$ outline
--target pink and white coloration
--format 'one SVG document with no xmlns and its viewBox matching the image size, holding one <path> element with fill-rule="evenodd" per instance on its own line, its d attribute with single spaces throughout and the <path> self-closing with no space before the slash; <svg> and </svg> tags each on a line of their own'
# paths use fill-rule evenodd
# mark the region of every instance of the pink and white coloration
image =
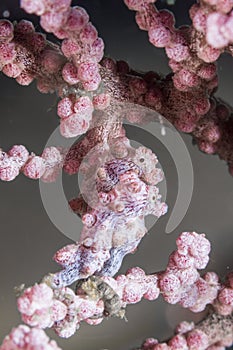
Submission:
<svg viewBox="0 0 233 350">
<path fill-rule="evenodd" d="M 212 47 L 216 49 L 224 49 L 233 43 L 233 37 L 232 22 L 233 24 L 232 15 L 233 5 L 232 1 L 218 1 L 214 3 L 206 1 L 198 5 L 194 4 L 190 11 L 190 14 L 192 18 L 194 27 L 197 31 L 204 34 L 206 38 L 207 43 Z"/>
<path fill-rule="evenodd" d="M 204 349 L 213 350 L 223 350 L 227 347 L 231 345 L 233 340 L 232 329 L 231 323 L 232 317 L 218 317 L 213 313 L 210 317 L 202 321 L 196 326 L 195 326 L 193 322 L 183 322 L 177 326 L 176 330 L 176 334 L 165 343 L 161 343 L 156 339 L 152 338 L 148 338 L 142 345 L 141 350 L 159 350 L 163 349 L 170 350 L 206 350 Z M 222 336 L 222 332 L 226 332 L 223 338 Z"/>
<path fill-rule="evenodd" d="M 141 147 L 134 151 L 125 137 L 125 148 L 123 153 L 122 145 L 114 144 L 109 145 L 119 157 L 114 159 L 108 147 L 101 147 L 93 152 L 89 152 L 88 156 L 84 159 L 81 169 L 84 175 L 81 187 L 82 195 L 70 202 L 71 207 L 75 213 L 81 216 L 84 226 L 78 244 L 65 247 L 55 255 L 54 259 L 63 267 L 62 271 L 55 274 L 53 286 L 57 288 L 68 285 L 79 279 L 86 278 L 96 273 L 109 276 L 115 275 L 119 268 L 125 255 L 134 251 L 147 231 L 145 226 L 144 217 L 149 214 L 159 217 L 167 212 L 167 205 L 160 201 L 161 197 L 158 189 L 155 185 L 163 179 L 162 169 L 156 168 L 158 160 L 151 150 Z M 124 151 L 129 155 L 126 159 Z"/>
<path fill-rule="evenodd" d="M 73 74 L 71 70 L 63 69 L 63 78 L 69 83 L 75 84 L 80 80 L 83 84 L 83 88 L 88 91 L 92 91 L 97 89 L 101 80 L 101 78 L 99 74 L 98 63 L 103 56 L 103 51 L 104 45 L 102 39 L 98 38 L 98 34 L 96 29 L 89 21 L 89 17 L 86 11 L 80 7 L 70 7 L 71 0 L 58 1 L 52 6 L 51 1 L 43 0 L 36 6 L 35 1 L 21 0 L 21 7 L 26 11 L 30 13 L 34 13 L 41 16 L 40 24 L 47 32 L 51 32 L 60 39 L 63 39 L 61 49 L 64 55 L 68 58 L 70 63 L 73 64 L 73 70 L 77 69 L 77 80 L 73 82 L 69 76 Z"/>
<path fill-rule="evenodd" d="M 64 161 L 64 155 L 65 151 L 63 151 L 59 148 L 55 147 L 51 147 L 45 148 L 41 156 L 37 156 L 33 153 L 29 154 L 28 150 L 24 146 L 20 145 L 14 145 L 7 153 L 0 150 L 0 179 L 4 181 L 12 181 L 18 176 L 20 172 L 31 179 L 37 179 L 42 178 L 44 182 L 51 182 L 55 180 L 61 169 Z"/>
<path fill-rule="evenodd" d="M 232 274 L 229 275 L 225 286 L 221 285 L 216 274 L 212 272 L 205 273 L 201 278 L 197 269 L 204 269 L 208 262 L 208 254 L 210 250 L 210 244 L 203 234 L 198 234 L 194 232 L 184 232 L 177 238 L 177 250 L 171 254 L 166 270 L 148 275 L 139 267 L 130 268 L 125 275 L 120 275 L 115 278 L 108 276 L 93 276 L 88 279 L 84 280 L 84 284 L 79 281 L 76 290 L 76 295 L 69 287 L 64 287 L 53 289 L 48 285 L 54 284 L 54 275 L 45 276 L 41 284 L 26 289 L 18 299 L 18 308 L 21 313 L 23 321 L 28 325 L 41 328 L 52 327 L 59 336 L 67 338 L 74 334 L 79 327 L 80 322 L 84 321 L 91 324 L 99 324 L 104 318 L 106 311 L 106 299 L 108 303 L 107 311 L 108 315 L 117 315 L 122 317 L 120 310 L 124 310 L 128 304 L 138 303 L 143 298 L 150 300 L 156 300 L 161 292 L 165 300 L 170 303 L 179 302 L 182 306 L 187 307 L 196 312 L 203 311 L 208 303 L 216 307 L 216 303 L 232 306 Z M 204 321 L 197 327 L 192 323 L 183 322 L 176 328 L 177 334 L 169 340 L 168 345 L 162 344 L 154 349 L 160 349 L 161 346 L 171 350 L 180 349 L 206 349 L 211 345 L 227 345 L 232 341 L 233 335 L 231 331 L 231 311 L 221 315 L 214 314 Z M 74 260 L 71 251 L 76 252 L 75 245 L 71 245 L 56 253 L 56 261 L 65 266 L 69 266 Z M 221 341 L 221 335 L 217 335 L 214 327 L 212 334 L 205 325 L 209 322 L 213 323 L 217 316 L 221 320 L 220 329 L 224 323 L 227 328 L 227 338 Z M 142 349 L 153 349 L 157 342 L 146 341 Z M 188 263 L 188 256 L 192 257 L 191 263 Z M 191 274 L 190 265 L 194 266 Z M 110 304 L 114 297 L 114 303 Z M 45 321 L 47 316 L 47 324 Z"/>
<path fill-rule="evenodd" d="M 41 283 L 42 284 L 37 284 L 32 287 L 25 290 L 22 296 L 19 297 L 17 301 L 18 309 L 21 312 L 23 321 L 29 325 L 33 327 L 37 327 L 42 328 L 50 327 L 57 321 L 64 319 L 67 313 L 67 309 L 66 305 L 57 300 L 53 300 L 53 294 L 52 289 L 45 284 Z"/>
<path fill-rule="evenodd" d="M 45 328 L 52 327 L 59 336 L 65 338 L 72 336 L 79 327 L 80 322 L 96 314 L 103 314 L 103 302 L 99 301 L 89 300 L 82 296 L 76 296 L 72 290 L 68 288 L 62 288 L 58 290 L 53 290 L 45 283 L 40 283 L 24 290 L 22 294 L 17 301 L 18 309 L 21 313 L 22 319 L 26 324 L 32 327 Z M 48 280 L 44 279 L 46 283 Z"/>
<path fill-rule="evenodd" d="M 227 162 L 229 169 L 233 175 L 233 133 L 232 110 L 214 95 L 218 82 L 215 62 L 223 51 L 233 54 L 233 0 L 203 0 L 192 6 L 190 10 L 192 25 L 176 28 L 173 14 L 166 10 L 157 11 L 153 0 L 125 0 L 126 7 L 136 12 L 136 21 L 140 29 L 147 30 L 150 44 L 165 49 L 173 73 L 165 77 L 153 72 L 141 73 L 132 70 L 126 62 L 103 58 L 104 43 L 90 20 L 86 10 L 78 6 L 70 7 L 71 0 L 21 0 L 21 7 L 27 12 L 40 16 L 40 24 L 45 31 L 53 34 L 62 41 L 58 44 L 49 43 L 44 34 L 37 33 L 32 23 L 25 20 L 12 23 L 6 19 L 0 20 L 0 68 L 2 72 L 22 85 L 29 85 L 35 78 L 39 92 L 43 93 L 56 92 L 60 99 L 57 108 L 62 136 L 72 138 L 86 133 L 83 139 L 67 150 L 54 146 L 45 148 L 40 156 L 30 152 L 22 145 L 15 145 L 7 153 L 0 150 L 0 180 L 13 181 L 20 172 L 31 179 L 41 179 L 46 182 L 53 182 L 62 169 L 71 175 L 80 171 L 83 176 L 80 195 L 69 203 L 72 210 L 81 217 L 83 224 L 80 240 L 57 251 L 53 259 L 62 267 L 61 271 L 45 276 L 41 282 L 24 290 L 16 301 L 23 320 L 28 326 L 21 325 L 10 333 L 3 342 L 0 350 L 37 349 L 59 349 L 54 341 L 49 341 L 42 328 L 52 327 L 59 336 L 67 339 L 76 332 L 82 321 L 94 325 L 100 324 L 107 315 L 123 317 L 127 304 L 137 303 L 142 299 L 155 300 L 161 294 L 167 303 L 178 304 L 194 312 L 201 312 L 210 304 L 212 312 L 196 326 L 183 321 L 176 329 L 176 335 L 166 342 L 159 343 L 158 339 L 148 338 L 142 346 L 142 350 L 221 350 L 233 343 L 232 319 L 233 303 L 233 278 L 230 272 L 223 283 L 213 271 L 200 275 L 199 270 L 204 269 L 209 261 L 210 244 L 205 235 L 194 232 L 183 232 L 177 239 L 177 250 L 170 255 L 166 270 L 148 275 L 139 267 L 130 268 L 125 275 L 115 276 L 126 254 L 134 253 L 146 232 L 145 217 L 150 214 L 159 218 L 167 212 L 167 205 L 162 202 L 157 185 L 164 177 L 162 170 L 156 166 L 158 162 L 156 155 L 146 147 L 132 148 L 122 125 L 124 118 L 138 124 L 146 123 L 149 119 L 138 106 L 146 107 L 163 115 L 180 131 L 192 134 L 201 151 L 210 154 L 216 153 Z M 67 286 L 77 281 L 75 292 Z"/>
<path fill-rule="evenodd" d="M 25 325 L 20 325 L 16 328 L 12 329 L 11 333 L 7 336 L 5 338 L 0 348 L 2 350 L 7 350 L 11 349 L 16 350 L 29 350 L 27 349 L 36 350 L 40 349 L 43 350 L 61 350 L 53 339 L 50 341 L 48 337 L 42 329 L 36 328 L 31 329 Z"/>
<path fill-rule="evenodd" d="M 58 104 L 58 114 L 61 119 L 60 130 L 61 134 L 65 137 L 74 137 L 83 134 L 88 130 L 90 122 L 92 118 L 92 113 L 94 109 L 91 99 L 87 96 L 76 98 L 73 96 L 69 96 L 71 97 L 66 97 L 61 100 Z"/>
<path fill-rule="evenodd" d="M 50 1 L 43 1 L 38 4 L 33 1 L 22 1 L 21 6 L 30 13 L 35 13 L 41 16 L 41 25 L 46 31 L 51 32 L 59 38 L 64 39 L 60 48 L 55 45 L 49 45 L 46 41 L 46 37 L 40 33 L 36 33 L 33 25 L 31 22 L 23 20 L 13 26 L 8 20 L 1 20 L 0 25 L 0 36 L 1 40 L 0 49 L 0 66 L 2 71 L 10 77 L 16 78 L 17 82 L 22 85 L 27 85 L 37 78 L 37 88 L 44 93 L 58 91 L 61 98 L 70 97 L 69 89 L 73 86 L 75 87 L 72 91 L 72 101 L 79 99 L 78 95 L 83 89 L 87 91 L 94 91 L 98 89 L 101 79 L 98 62 L 102 59 L 104 46 L 102 39 L 98 37 L 97 31 L 89 21 L 89 16 L 83 8 L 79 7 L 70 8 L 70 1 L 58 1 L 52 5 Z M 73 113 L 67 121 L 61 120 L 61 131 L 64 137 L 74 137 L 86 132 L 88 130 L 92 112 L 81 117 Z M 26 60 L 22 57 L 26 55 Z M 96 91 L 95 96 L 99 95 Z"/>
<path fill-rule="evenodd" d="M 12 149 L 7 153 L 6 153 L 1 150 L 0 151 L 0 179 L 6 181 L 10 181 L 14 179 L 19 173 L 20 169 L 24 166 L 28 159 L 29 155 L 29 154 L 25 147 L 21 145 L 16 145 L 12 147 Z"/>
</svg>

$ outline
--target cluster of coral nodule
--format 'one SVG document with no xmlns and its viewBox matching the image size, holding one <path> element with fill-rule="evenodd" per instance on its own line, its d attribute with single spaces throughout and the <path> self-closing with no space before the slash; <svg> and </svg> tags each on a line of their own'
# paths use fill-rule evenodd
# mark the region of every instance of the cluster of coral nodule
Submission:
<svg viewBox="0 0 233 350">
<path fill-rule="evenodd" d="M 165 49 L 173 74 L 163 78 L 152 72 L 143 75 L 131 70 L 126 63 L 103 58 L 104 43 L 93 26 L 85 9 L 77 6 L 70 8 L 71 0 L 21 0 L 21 6 L 27 13 L 39 15 L 41 27 L 61 40 L 60 46 L 48 42 L 44 34 L 37 33 L 32 23 L 24 20 L 12 23 L 5 19 L 0 20 L 0 70 L 9 77 L 14 78 L 20 85 L 28 85 L 36 78 L 38 91 L 45 93 L 56 91 L 60 99 L 57 108 L 57 113 L 60 119 L 60 134 L 68 139 L 88 132 L 83 139 L 67 150 L 57 147 L 47 147 L 39 157 L 21 145 L 15 145 L 7 152 L 0 151 L 0 180 L 12 181 L 21 173 L 32 179 L 41 179 L 46 182 L 55 181 L 61 169 L 71 175 L 80 172 L 83 176 L 80 195 L 69 202 L 70 209 L 82 219 L 83 227 L 79 241 L 62 248 L 55 254 L 54 259 L 62 267 L 61 271 L 46 275 L 39 284 L 21 290 L 16 301 L 24 323 L 13 329 L 0 346 L 0 350 L 60 350 L 55 342 L 49 340 L 43 329 L 51 326 L 60 337 L 68 338 L 74 334 L 82 321 L 95 326 L 108 316 L 124 317 L 127 304 L 138 303 L 141 299 L 156 300 L 160 293 L 167 303 L 176 303 L 195 312 L 203 311 L 208 303 L 212 305 L 213 313 L 196 326 L 192 323 L 183 322 L 179 325 L 175 336 L 163 344 L 153 338 L 146 339 L 141 350 L 222 350 L 233 343 L 232 323 L 233 299 L 233 273 L 229 273 L 222 284 L 215 272 L 208 272 L 201 276 L 199 270 L 204 269 L 209 261 L 210 245 L 204 234 L 183 231 L 177 239 L 177 248 L 169 257 L 167 267 L 162 271 L 148 275 L 139 267 L 130 268 L 126 274 L 115 277 L 126 254 L 133 253 L 147 231 L 144 218 L 150 214 L 158 218 L 167 212 L 167 205 L 162 202 L 157 185 L 163 178 L 163 171 L 157 167 L 157 158 L 152 151 L 145 147 L 133 148 L 126 136 L 119 116 L 121 104 L 127 102 L 151 108 L 167 118 L 180 131 L 193 134 L 200 149 L 206 153 L 217 154 L 228 163 L 231 175 L 233 172 L 232 143 L 232 110 L 213 96 L 218 84 L 215 62 L 223 51 L 233 54 L 233 0 L 200 0 L 190 8 L 191 26 L 182 26 L 176 29 L 174 15 L 166 10 L 158 10 L 153 4 L 157 0 L 123 0 L 129 9 L 136 11 L 136 21 L 140 29 L 147 31 L 150 44 Z M 126 119 L 134 123 L 146 121 L 144 113 L 134 108 L 127 111 Z M 76 282 L 75 290 L 67 287 Z"/>
<path fill-rule="evenodd" d="M 18 308 L 26 325 L 36 328 L 34 332 L 41 328 L 52 327 L 59 336 L 67 338 L 73 335 L 79 327 L 82 321 L 92 325 L 97 325 L 102 322 L 105 317 L 111 316 L 124 317 L 126 305 L 137 303 L 143 298 L 149 300 L 156 300 L 161 293 L 168 303 L 178 303 L 191 310 L 197 312 L 204 310 L 207 304 L 212 304 L 214 309 L 218 312 L 218 318 L 223 320 L 232 314 L 233 306 L 233 273 L 228 275 L 225 285 L 221 284 L 216 273 L 210 271 L 201 277 L 198 270 L 205 268 L 209 260 L 210 244 L 205 235 L 194 232 L 184 232 L 176 239 L 177 248 L 170 256 L 166 270 L 148 275 L 139 267 L 130 268 L 125 275 L 119 275 L 115 277 L 93 275 L 85 279 L 79 279 L 74 292 L 70 287 L 51 288 L 49 276 L 47 276 L 38 284 L 23 290 L 17 301 Z M 193 322 L 191 327 L 180 328 L 175 336 L 171 338 L 168 344 L 164 343 L 162 349 L 156 339 L 147 339 L 142 348 L 146 350 L 157 350 L 164 349 L 175 350 L 179 349 L 186 350 L 206 349 L 210 345 L 218 342 L 221 337 L 216 335 L 213 328 L 214 339 L 203 327 L 195 328 Z M 14 344 L 17 350 L 20 343 L 16 335 L 25 330 L 20 326 L 11 332 L 2 345 L 1 350 L 6 350 L 8 345 Z M 222 341 L 221 346 L 228 346 L 232 341 L 232 335 L 230 332 Z M 26 340 L 22 337 L 21 344 L 25 344 Z M 45 349 L 51 349 L 47 343 Z"/>
<path fill-rule="evenodd" d="M 108 147 L 101 147 L 90 152 L 81 165 L 80 169 L 84 176 L 81 186 L 81 196 L 70 201 L 70 206 L 74 212 L 81 216 L 84 226 L 78 243 L 67 246 L 58 251 L 53 259 L 63 267 L 63 270 L 55 274 L 51 282 L 53 287 L 62 287 L 68 285 L 81 278 L 86 278 L 94 274 L 112 276 L 118 271 L 125 255 L 134 251 L 147 231 L 145 225 L 144 217 L 149 214 L 159 217 L 167 212 L 167 205 L 161 201 L 161 196 L 156 184 L 163 179 L 162 169 L 156 168 L 157 158 L 152 151 L 144 147 L 133 149 L 129 143 L 124 146 L 128 156 L 123 157 L 124 153 L 118 154 L 118 158 L 114 158 Z"/>
<path fill-rule="evenodd" d="M 124 137 L 122 143 L 112 140 L 111 147 L 107 145 L 99 147 L 88 154 L 81 164 L 80 169 L 84 176 L 81 188 L 83 194 L 69 203 L 76 214 L 80 215 L 84 224 L 79 242 L 67 246 L 59 250 L 54 256 L 54 260 L 64 268 L 59 272 L 45 276 L 40 283 L 24 290 L 18 298 L 18 308 L 22 316 L 22 320 L 31 327 L 40 328 L 52 327 L 59 336 L 67 338 L 74 334 L 82 320 L 90 324 L 98 324 L 107 316 L 114 316 L 123 317 L 126 304 L 138 302 L 143 296 L 150 300 L 157 298 L 159 294 L 156 276 L 148 276 L 140 269 L 133 270 L 127 274 L 124 280 L 118 276 L 118 282 L 113 277 L 118 271 L 125 255 L 134 252 L 140 241 L 147 231 L 144 219 L 146 215 L 151 214 L 159 217 L 167 212 L 167 205 L 162 202 L 157 185 L 163 178 L 163 171 L 156 167 L 158 160 L 154 153 L 145 147 L 131 148 L 128 138 Z M 132 293 L 129 281 L 136 277 L 139 283 L 137 296 Z M 75 293 L 68 286 L 78 280 Z"/>
</svg>

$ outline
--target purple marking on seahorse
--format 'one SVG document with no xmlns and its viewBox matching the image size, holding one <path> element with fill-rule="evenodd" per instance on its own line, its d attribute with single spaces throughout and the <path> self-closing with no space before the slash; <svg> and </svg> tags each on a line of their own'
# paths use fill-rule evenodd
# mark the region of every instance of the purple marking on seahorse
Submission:
<svg viewBox="0 0 233 350">
<path fill-rule="evenodd" d="M 137 171 L 139 178 L 142 174 L 142 171 L 140 167 L 133 162 L 133 161 L 125 159 L 114 159 L 112 160 L 107 162 L 104 166 L 104 168 L 106 172 L 106 176 L 107 178 L 103 180 L 97 180 L 97 191 L 99 192 L 103 191 L 104 192 L 109 192 L 113 187 L 113 186 L 117 184 L 119 180 L 119 176 L 131 170 Z"/>
<path fill-rule="evenodd" d="M 129 244 L 129 243 L 126 244 L 120 247 L 112 248 L 111 247 L 110 254 L 110 258 L 106 261 L 105 262 L 103 267 L 100 271 L 95 273 L 95 275 L 102 276 L 109 276 L 111 277 L 115 275 L 119 270 L 122 264 L 123 259 L 126 255 L 134 250 L 138 245 L 140 241 L 140 239 Z"/>
</svg>

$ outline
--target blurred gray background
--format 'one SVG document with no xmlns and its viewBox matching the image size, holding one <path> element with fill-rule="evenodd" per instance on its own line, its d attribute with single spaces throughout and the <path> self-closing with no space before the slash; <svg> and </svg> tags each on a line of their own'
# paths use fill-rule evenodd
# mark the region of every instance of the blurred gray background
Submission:
<svg viewBox="0 0 233 350">
<path fill-rule="evenodd" d="M 0 258 L 0 343 L 12 327 L 20 323 L 20 318 L 17 311 L 13 287 L 22 283 L 32 285 L 48 272 L 60 269 L 51 259 L 56 250 L 73 242 L 59 232 L 49 219 L 43 207 L 40 195 L 38 182 L 28 179 L 22 175 L 10 183 L 0 183 L 0 217 L 1 233 Z M 169 254 L 175 249 L 175 239 L 181 231 L 194 230 L 198 232 L 205 232 L 212 245 L 211 257 L 208 270 L 217 272 L 222 277 L 233 268 L 232 254 L 233 234 L 233 179 L 228 173 L 226 164 L 214 156 L 204 155 L 193 145 L 190 136 L 182 135 L 190 153 L 194 171 L 194 190 L 191 203 L 187 213 L 180 225 L 170 234 L 164 234 L 169 213 L 158 221 L 141 243 L 138 251 L 125 259 L 120 272 L 124 273 L 129 267 L 140 266 L 149 273 L 161 270 L 166 266 Z M 99 350 L 103 349 L 116 350 L 128 350 L 140 345 L 146 337 L 156 337 L 162 340 L 171 336 L 175 325 L 182 320 L 191 320 L 198 321 L 204 314 L 193 314 L 177 306 L 168 305 L 160 298 L 156 302 L 143 301 L 127 308 L 127 322 L 116 318 L 106 320 L 99 326 L 82 325 L 76 335 L 66 340 L 56 337 L 52 331 L 47 332 L 65 350 Z M 31 151 L 40 155 L 47 140 L 59 123 L 56 111 L 57 95 L 41 95 L 36 89 L 34 84 L 28 87 L 23 87 L 1 74 L 0 87 L 1 122 L 0 127 L 0 147 L 7 151 L 13 144 L 23 144 Z M 149 44 L 146 33 L 139 31 L 134 20 L 134 12 L 128 11 L 122 0 L 83 0 L 72 2 L 86 8 L 106 45 L 106 54 L 111 57 L 128 61 L 132 68 L 143 71 L 153 70 L 165 74 L 169 72 L 166 58 L 162 50 L 156 49 Z M 165 149 L 148 136 L 145 140 L 145 145 L 152 148 L 157 154 L 166 174 L 168 193 L 167 201 L 171 212 L 177 193 L 177 178 L 174 164 Z M 219 61 L 220 86 L 217 95 L 232 105 L 233 58 L 225 54 Z M 165 1 L 158 1 L 159 8 L 171 8 L 176 14 L 178 25 L 188 23 L 187 9 L 193 1 L 177 0 L 175 6 L 167 6 Z M 30 18 L 37 24 L 37 17 L 25 15 L 19 8 L 18 0 L 0 0 L 0 16 L 6 10 L 10 11 L 10 19 Z M 77 194 L 76 180 L 65 178 L 64 185 L 68 198 Z M 144 143 L 140 133 L 135 133 L 136 141 Z"/>
</svg>

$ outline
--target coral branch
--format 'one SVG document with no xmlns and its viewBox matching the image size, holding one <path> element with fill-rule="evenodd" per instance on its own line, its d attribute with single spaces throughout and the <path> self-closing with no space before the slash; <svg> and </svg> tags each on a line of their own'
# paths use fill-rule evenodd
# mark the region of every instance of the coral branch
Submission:
<svg viewBox="0 0 233 350">
<path fill-rule="evenodd" d="M 117 99 L 123 103 L 132 103 L 147 107 L 160 113 L 166 119 L 174 125 L 178 130 L 192 135 L 200 150 L 208 154 L 217 154 L 228 163 L 230 173 L 232 172 L 233 160 L 233 126 L 232 109 L 219 99 L 215 98 L 208 86 L 206 88 L 189 91 L 180 91 L 174 86 L 172 74 L 163 78 L 152 72 L 143 74 L 128 70 L 127 74 L 122 74 L 116 63 L 111 59 L 111 68 L 105 68 L 110 66 L 104 59 L 102 63 L 104 69 L 101 72 L 106 91 L 111 97 Z M 131 122 L 142 123 L 147 120 L 144 113 L 129 112 L 124 117 Z M 138 87 L 134 87 L 136 81 Z"/>
<path fill-rule="evenodd" d="M 42 178 L 46 182 L 51 182 L 55 180 L 60 171 L 62 167 L 65 155 L 65 151 L 58 147 L 51 147 L 45 148 L 41 156 L 37 156 L 33 153 L 29 154 L 28 150 L 22 145 L 14 145 L 7 153 L 0 150 L 0 179 L 4 181 L 10 181 L 14 180 L 17 176 L 21 172 L 26 176 L 32 179 L 37 179 Z"/>
<path fill-rule="evenodd" d="M 5 337 L 1 346 L 0 347 L 1 350 L 10 350 L 8 349 L 17 350 L 26 350 L 30 348 L 32 350 L 38 350 L 39 348 L 42 350 L 61 350 L 57 345 L 55 341 L 53 340 L 50 341 L 48 337 L 42 329 L 36 328 L 31 329 L 25 325 L 20 325 L 16 328 L 12 329 L 9 335 Z"/>
<path fill-rule="evenodd" d="M 159 343 L 158 339 L 149 338 L 144 342 L 142 346 L 139 350 L 207 350 L 224 350 L 226 346 L 231 346 L 233 342 L 233 315 L 221 316 L 215 313 L 211 312 L 205 319 L 195 326 L 194 323 L 183 322 L 177 326 L 176 331 L 176 335 L 170 339 L 166 342 Z"/>
<path fill-rule="evenodd" d="M 169 78 L 173 81 L 174 87 L 165 78 L 165 83 L 154 81 L 150 93 L 155 96 L 154 101 L 166 101 L 165 107 L 158 106 L 151 103 L 151 107 L 159 111 L 166 118 L 173 123 L 178 130 L 193 134 L 201 151 L 210 154 L 216 153 L 229 164 L 229 173 L 233 173 L 232 142 L 232 119 L 225 106 L 213 99 L 213 94 L 217 84 L 216 68 L 214 63 L 223 51 L 233 52 L 232 47 L 233 36 L 231 30 L 233 7 L 232 1 L 201 1 L 190 8 L 190 16 L 193 22 L 192 26 L 182 26 L 178 29 L 174 28 L 175 22 L 173 14 L 166 10 L 158 11 L 151 1 L 141 2 L 125 0 L 125 4 L 132 10 L 136 11 L 136 21 L 140 29 L 148 31 L 149 39 L 152 44 L 157 47 L 164 47 L 169 60 L 169 65 L 175 74 Z M 140 99 L 146 104 L 148 100 L 147 94 L 141 91 Z"/>
<path fill-rule="evenodd" d="M 17 300 L 18 309 L 26 325 L 18 325 L 4 340 L 0 350 L 38 349 L 51 350 L 60 348 L 46 336 L 43 329 L 52 327 L 60 337 L 67 338 L 74 334 L 82 321 L 95 326 L 108 316 L 124 317 L 127 304 L 137 303 L 142 299 L 155 300 L 161 294 L 166 302 L 180 305 L 194 312 L 201 312 L 210 304 L 211 311 L 206 318 L 198 324 L 183 322 L 177 327 L 176 335 L 166 342 L 160 343 L 157 339 L 149 338 L 142 345 L 141 350 L 221 350 L 233 344 L 233 272 L 229 273 L 221 282 L 215 272 L 208 272 L 201 276 L 199 271 L 207 266 L 209 260 L 210 244 L 205 235 L 194 232 L 184 232 L 176 239 L 177 249 L 170 255 L 166 270 L 147 275 L 140 267 L 131 268 L 126 274 L 115 277 L 126 254 L 133 253 L 146 233 L 145 218 L 149 213 L 158 218 L 166 213 L 168 207 L 161 199 L 157 185 L 163 178 L 163 172 L 157 165 L 157 156 L 147 147 L 132 148 L 123 127 L 124 120 L 140 124 L 164 117 L 180 131 L 192 134 L 200 150 L 208 154 L 217 154 L 226 161 L 233 176 L 233 122 L 232 109 L 214 96 L 218 82 L 215 62 L 223 51 L 233 54 L 233 0 L 200 0 L 189 9 L 192 25 L 176 28 L 173 14 L 166 10 L 159 11 L 153 4 L 156 0 L 123 0 L 129 9 L 136 11 L 136 21 L 140 29 L 147 31 L 151 45 L 165 49 L 173 73 L 163 77 L 153 72 L 139 73 L 129 68 L 126 62 L 103 58 L 104 43 L 90 20 L 86 10 L 80 7 L 70 7 L 71 0 L 21 0 L 21 7 L 27 12 L 40 16 L 41 27 L 61 40 L 60 45 L 49 42 L 44 34 L 37 33 L 32 23 L 24 20 L 12 23 L 6 19 L 0 20 L 0 70 L 9 77 L 14 78 L 20 85 L 29 85 L 35 78 L 38 90 L 43 93 L 56 92 L 60 99 L 57 108 L 61 134 L 68 138 L 86 135 L 68 150 L 57 147 L 46 147 L 40 157 L 31 153 L 22 145 L 15 145 L 7 153 L 0 150 L 0 180 L 9 181 L 14 180 L 20 172 L 32 179 L 41 179 L 47 182 L 55 181 L 62 168 L 69 174 L 82 173 L 81 193 L 69 202 L 70 209 L 82 219 L 83 227 L 79 242 L 63 247 L 55 253 L 54 260 L 63 268 L 56 273 L 46 275 L 39 284 L 20 290 Z M 75 291 L 67 287 L 76 281 Z"/>
<path fill-rule="evenodd" d="M 81 196 L 70 201 L 70 205 L 75 213 L 81 216 L 84 225 L 78 244 L 65 247 L 55 255 L 54 259 L 64 268 L 54 276 L 54 286 L 59 287 L 68 285 L 76 280 L 96 274 L 113 276 L 118 270 L 125 255 L 136 250 L 140 241 L 147 231 L 145 225 L 144 219 L 146 215 L 152 214 L 159 218 L 167 212 L 167 205 L 160 201 L 161 196 L 156 185 L 164 178 L 161 169 L 156 168 L 157 158 L 148 148 L 140 147 L 135 150 L 130 146 L 129 140 L 125 137 L 120 139 L 125 143 L 114 140 L 108 147 L 107 143 L 101 144 L 88 154 L 80 169 L 83 173 L 84 177 L 81 187 Z M 69 259 L 64 262 L 63 256 Z"/>
<path fill-rule="evenodd" d="M 220 283 L 217 276 L 214 272 L 207 272 L 202 278 L 197 270 L 206 268 L 209 258 L 210 244 L 203 234 L 198 234 L 194 232 L 184 232 L 177 238 L 177 250 L 171 254 L 166 270 L 148 275 L 139 267 L 132 268 L 124 275 L 120 275 L 114 278 L 102 272 L 85 279 L 81 279 L 77 282 L 75 293 L 68 287 L 54 286 L 54 275 L 45 276 L 41 283 L 26 289 L 18 299 L 18 308 L 22 315 L 22 320 L 30 326 L 43 328 L 53 327 L 57 334 L 63 337 L 68 337 L 75 333 L 81 321 L 93 324 L 98 324 L 107 316 L 115 316 L 124 317 L 126 305 L 137 303 L 143 298 L 150 300 L 156 300 L 160 293 L 167 302 L 173 304 L 177 303 L 195 312 L 203 311 L 208 304 L 212 304 L 219 314 L 220 319 L 229 319 L 233 309 L 232 296 L 232 272 L 228 277 L 224 285 Z M 70 270 L 75 261 L 71 251 L 76 252 L 76 245 L 70 245 L 57 252 L 55 260 Z M 86 255 L 86 259 L 82 264 L 90 267 L 94 261 Z M 211 335 L 214 340 L 208 346 L 219 341 Z M 63 277 L 63 282 L 73 282 L 73 280 L 66 281 Z M 207 348 L 206 342 L 203 349 Z M 210 337 L 206 329 L 205 333 Z"/>
</svg>

